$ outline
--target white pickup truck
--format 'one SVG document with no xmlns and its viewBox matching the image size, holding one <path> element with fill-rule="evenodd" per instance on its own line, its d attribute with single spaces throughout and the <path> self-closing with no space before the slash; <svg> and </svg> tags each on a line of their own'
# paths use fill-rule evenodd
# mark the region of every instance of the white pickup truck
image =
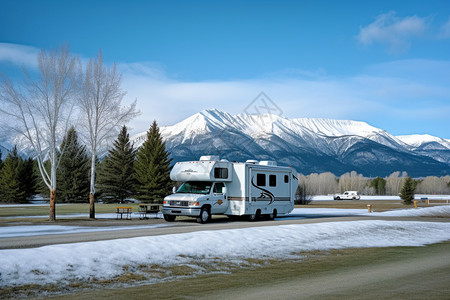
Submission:
<svg viewBox="0 0 450 300">
<path fill-rule="evenodd" d="M 342 194 L 335 194 L 333 198 L 335 199 L 333 200 L 360 200 L 360 196 L 358 191 L 346 191 Z"/>
</svg>

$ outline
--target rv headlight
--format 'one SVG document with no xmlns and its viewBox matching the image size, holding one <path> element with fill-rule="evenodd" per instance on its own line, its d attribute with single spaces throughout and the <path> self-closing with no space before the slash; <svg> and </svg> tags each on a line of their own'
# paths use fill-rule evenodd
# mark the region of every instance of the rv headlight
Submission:
<svg viewBox="0 0 450 300">
<path fill-rule="evenodd" d="M 189 201 L 189 206 L 198 206 L 201 204 L 197 201 Z"/>
</svg>

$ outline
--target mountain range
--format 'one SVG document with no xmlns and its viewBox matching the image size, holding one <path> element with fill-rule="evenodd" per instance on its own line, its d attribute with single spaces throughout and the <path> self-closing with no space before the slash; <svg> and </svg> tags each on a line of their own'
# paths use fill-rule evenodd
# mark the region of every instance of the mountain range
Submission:
<svg viewBox="0 0 450 300">
<path fill-rule="evenodd" d="M 277 161 L 278 165 L 291 166 L 304 175 L 312 173 L 331 172 L 338 176 L 346 172 L 355 171 L 367 177 L 386 176 L 396 171 L 406 171 L 411 177 L 439 176 L 450 175 L 450 140 L 427 135 L 394 136 L 387 132 L 360 121 L 308 118 L 289 119 L 285 117 L 272 114 L 262 114 L 258 115 L 246 114 L 233 115 L 214 109 L 199 112 L 172 126 L 160 127 L 160 131 L 166 143 L 166 148 L 171 154 L 172 162 L 197 160 L 203 155 L 217 155 L 230 161 L 245 161 L 249 159 Z M 136 147 L 140 146 L 146 137 L 146 131 L 130 137 Z M 13 145 L 4 139 L 0 142 L 0 149 L 4 158 Z M 26 156 L 31 155 L 31 149 L 20 142 L 19 151 Z M 106 154 L 106 148 L 101 153 Z"/>
<path fill-rule="evenodd" d="M 234 115 L 214 109 L 202 111 L 174 125 L 160 128 L 160 132 L 166 142 L 166 147 L 174 161 L 198 160 L 201 155 L 217 155 L 230 161 L 243 161 L 251 159 L 276 161 L 279 165 L 292 166 L 301 174 L 329 172 L 339 175 L 352 170 L 369 177 L 386 176 L 396 171 L 405 171 L 412 177 L 434 176 L 450 175 L 450 140 L 427 135 L 394 136 L 384 130 L 376 128 L 364 122 L 359 121 L 307 118 L 290 119 L 272 114 L 253 115 L 247 114 Z M 132 136 L 135 146 L 141 145 L 146 136 L 145 132 Z"/>
</svg>

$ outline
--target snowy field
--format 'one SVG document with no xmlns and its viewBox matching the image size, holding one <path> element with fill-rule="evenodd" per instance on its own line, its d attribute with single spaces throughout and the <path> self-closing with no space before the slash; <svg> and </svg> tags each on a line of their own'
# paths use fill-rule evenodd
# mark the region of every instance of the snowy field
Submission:
<svg viewBox="0 0 450 300">
<path fill-rule="evenodd" d="M 224 265 L 228 264 L 238 266 L 246 263 L 246 259 L 253 258 L 262 259 L 300 257 L 298 253 L 306 251 L 369 247 L 420 246 L 450 240 L 450 222 L 422 222 L 369 220 L 361 221 L 337 222 L 259 227 L 214 231 L 203 231 L 188 233 L 69 244 L 51 245 L 38 248 L 0 250 L 0 287 L 30 284 L 52 284 L 67 285 L 74 282 L 86 282 L 93 279 L 109 279 L 123 275 L 128 272 L 142 273 L 142 266 L 155 266 L 162 269 L 178 265 L 184 265 L 198 269 L 198 273 L 206 272 L 199 262 L 211 265 Z M 0 229 L 1 237 L 22 236 L 33 231 L 37 234 L 49 234 L 44 229 L 51 232 L 75 232 L 81 228 L 65 226 L 47 226 L 43 225 L 30 228 L 24 226 L 4 227 Z M 450 217 L 450 206 L 415 209 L 405 209 L 380 213 L 375 213 L 379 216 L 429 216 Z M 294 210 L 290 217 L 299 217 L 311 214 L 328 216 L 344 213 L 342 209 L 316 209 L 300 208 Z M 345 214 L 361 215 L 368 214 L 366 210 L 346 210 Z M 104 230 L 100 228 L 84 228 L 84 230 Z M 148 272 L 143 272 L 143 276 L 150 276 Z"/>
<path fill-rule="evenodd" d="M 401 200 L 400 196 L 375 196 L 361 195 L 361 199 L 359 200 L 375 201 L 392 200 Z M 415 200 L 420 200 L 426 198 L 432 200 L 450 200 L 450 195 L 439 195 L 419 194 L 415 194 L 414 197 Z M 311 199 L 313 201 L 327 201 L 334 200 L 332 195 L 318 195 L 316 196 L 312 196 Z"/>
</svg>

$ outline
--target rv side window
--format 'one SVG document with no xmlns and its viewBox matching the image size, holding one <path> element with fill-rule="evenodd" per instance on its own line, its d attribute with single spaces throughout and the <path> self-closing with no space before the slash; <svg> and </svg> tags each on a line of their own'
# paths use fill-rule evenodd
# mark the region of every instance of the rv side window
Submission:
<svg viewBox="0 0 450 300">
<path fill-rule="evenodd" d="M 215 168 L 214 171 L 214 177 L 216 178 L 223 179 L 227 179 L 228 177 L 228 169 L 226 168 Z"/>
<path fill-rule="evenodd" d="M 274 187 L 276 186 L 276 175 L 269 175 L 269 186 Z"/>
<path fill-rule="evenodd" d="M 215 194 L 218 194 L 223 193 L 223 189 L 224 185 L 223 183 L 215 183 L 213 190 L 214 195 Z"/>
<path fill-rule="evenodd" d="M 284 182 L 287 183 L 289 182 L 289 177 L 290 176 L 286 175 L 284 177 Z"/>
<path fill-rule="evenodd" d="M 266 186 L 266 174 L 257 174 L 257 186 Z"/>
</svg>

